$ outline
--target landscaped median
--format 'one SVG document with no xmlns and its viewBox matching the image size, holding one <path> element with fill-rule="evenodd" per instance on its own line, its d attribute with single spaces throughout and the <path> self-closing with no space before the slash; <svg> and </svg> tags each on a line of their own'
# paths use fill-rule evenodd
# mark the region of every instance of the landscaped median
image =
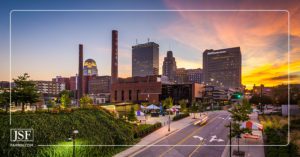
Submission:
<svg viewBox="0 0 300 157">
<path fill-rule="evenodd" d="M 0 121 L 1 125 L 0 132 L 0 156 L 61 156 L 72 156 L 73 146 L 72 148 L 73 143 L 71 139 L 73 130 L 78 130 L 79 132 L 76 136 L 76 145 L 86 145 L 84 146 L 76 146 L 76 156 L 111 156 L 127 148 L 126 146 L 87 146 L 90 145 L 131 145 L 137 143 L 141 137 L 143 137 L 161 127 L 160 123 L 152 125 L 139 125 L 131 124 L 121 119 L 116 118 L 112 113 L 100 108 L 87 108 L 83 109 L 78 109 L 64 110 L 53 113 L 54 112 L 18 113 L 12 113 L 12 125 L 9 125 L 9 113 L 0 113 Z M 21 129 L 32 128 L 34 131 L 34 139 L 32 147 L 10 147 L 11 142 L 10 139 L 10 128 L 23 128 Z M 42 145 L 60 145 L 58 146 L 40 146 Z"/>
</svg>

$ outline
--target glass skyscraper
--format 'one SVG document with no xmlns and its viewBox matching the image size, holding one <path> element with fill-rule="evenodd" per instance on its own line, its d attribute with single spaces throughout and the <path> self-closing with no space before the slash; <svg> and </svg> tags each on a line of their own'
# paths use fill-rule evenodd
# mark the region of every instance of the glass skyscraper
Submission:
<svg viewBox="0 0 300 157">
<path fill-rule="evenodd" d="M 153 42 L 147 42 L 147 43 L 135 45 L 136 46 L 132 46 L 132 76 L 139 76 L 158 75 L 159 73 L 159 45 Z"/>
<path fill-rule="evenodd" d="M 203 53 L 203 63 L 204 79 L 204 83 L 207 85 L 212 85 L 224 87 L 229 88 L 240 88 L 241 86 L 241 65 L 242 59 L 240 47 L 235 47 L 233 48 L 224 49 L 216 50 L 205 50 Z"/>
</svg>

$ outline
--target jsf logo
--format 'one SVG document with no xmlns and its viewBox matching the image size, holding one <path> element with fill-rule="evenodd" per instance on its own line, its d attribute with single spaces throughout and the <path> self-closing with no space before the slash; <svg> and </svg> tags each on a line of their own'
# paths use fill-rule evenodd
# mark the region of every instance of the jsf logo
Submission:
<svg viewBox="0 0 300 157">
<path fill-rule="evenodd" d="M 10 129 L 10 136 L 11 142 L 30 142 L 31 140 L 31 143 L 34 139 L 34 133 L 33 129 Z"/>
</svg>

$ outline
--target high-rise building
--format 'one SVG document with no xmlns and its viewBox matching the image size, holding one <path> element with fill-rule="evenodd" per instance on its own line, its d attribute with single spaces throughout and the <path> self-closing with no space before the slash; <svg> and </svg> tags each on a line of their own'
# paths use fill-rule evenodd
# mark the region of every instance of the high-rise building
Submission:
<svg viewBox="0 0 300 157">
<path fill-rule="evenodd" d="M 159 45 L 153 42 L 148 42 L 144 44 L 140 44 L 133 46 L 132 47 L 132 75 L 133 77 L 138 76 L 142 76 L 154 75 L 158 75 L 159 71 Z"/>
<path fill-rule="evenodd" d="M 96 76 L 98 75 L 98 71 L 96 63 L 93 59 L 87 59 L 86 61 L 85 59 L 83 70 L 83 75 L 86 76 Z"/>
<path fill-rule="evenodd" d="M 112 48 L 111 65 L 111 77 L 112 81 L 110 82 L 115 83 L 116 83 L 118 79 L 118 32 L 117 30 L 113 30 L 112 33 Z"/>
<path fill-rule="evenodd" d="M 167 55 L 164 59 L 163 63 L 162 72 L 163 76 L 167 76 L 169 80 L 170 81 L 174 81 L 176 76 L 176 71 L 177 67 L 176 64 L 175 57 L 173 57 L 173 55 L 172 51 L 168 51 L 167 54 Z"/>
<path fill-rule="evenodd" d="M 213 85 L 220 86 L 228 88 L 240 88 L 241 86 L 241 66 L 242 58 L 241 54 L 240 47 L 236 47 L 232 48 L 216 50 L 205 50 L 203 53 L 203 63 L 204 79 L 204 83 L 208 85 Z"/>
</svg>

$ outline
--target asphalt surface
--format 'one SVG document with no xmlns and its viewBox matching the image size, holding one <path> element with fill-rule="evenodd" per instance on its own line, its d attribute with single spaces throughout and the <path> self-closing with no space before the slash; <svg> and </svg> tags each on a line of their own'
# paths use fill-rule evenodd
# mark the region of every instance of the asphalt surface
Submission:
<svg viewBox="0 0 300 157">
<path fill-rule="evenodd" d="M 154 144 L 154 146 L 148 147 L 137 154 L 133 155 L 136 157 L 196 157 L 220 157 L 225 149 L 225 146 L 213 146 L 216 145 L 226 145 L 228 141 L 228 137 L 229 129 L 224 126 L 229 124 L 230 118 L 229 120 L 230 114 L 226 111 L 217 111 L 209 114 L 209 119 L 205 125 L 201 126 L 195 126 L 192 124 L 177 132 L 162 139 L 157 143 Z"/>
</svg>

